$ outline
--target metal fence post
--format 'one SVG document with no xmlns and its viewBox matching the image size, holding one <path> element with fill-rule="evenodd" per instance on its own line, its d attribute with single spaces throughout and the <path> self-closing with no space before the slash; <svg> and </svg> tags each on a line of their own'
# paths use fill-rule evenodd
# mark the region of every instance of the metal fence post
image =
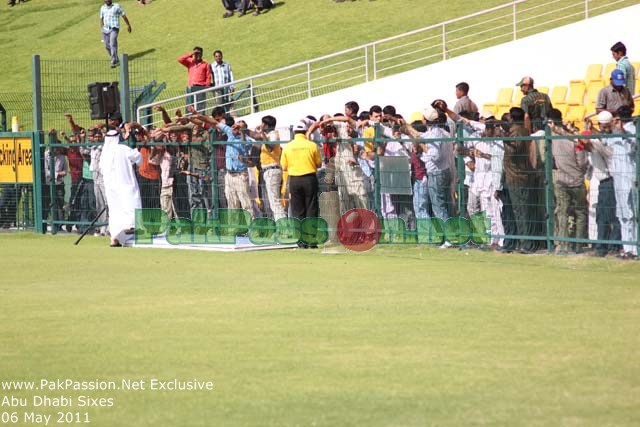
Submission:
<svg viewBox="0 0 640 427">
<path fill-rule="evenodd" d="M 123 122 L 131 122 L 130 88 L 129 71 L 128 54 L 121 54 L 120 58 L 120 109 L 122 116 Z"/>
<path fill-rule="evenodd" d="M 463 149 L 464 151 L 464 143 L 463 122 L 456 122 L 456 142 L 458 154 L 456 164 L 456 169 L 458 185 L 457 191 L 458 193 L 458 217 L 462 217 L 466 210 L 465 208 L 466 204 L 464 188 L 465 174 L 465 167 Z"/>
<path fill-rule="evenodd" d="M 0 102 L 0 132 L 6 132 L 7 130 L 7 114 L 5 109 Z"/>
<path fill-rule="evenodd" d="M 215 129 L 212 129 L 209 134 L 209 139 L 206 143 L 210 144 L 211 152 L 210 168 L 211 172 L 211 181 L 212 189 L 211 187 L 212 201 L 212 218 L 219 218 L 219 208 L 220 210 L 219 201 L 218 173 L 217 162 L 217 148 L 215 136 Z"/>
<path fill-rule="evenodd" d="M 380 189 L 381 191 L 380 173 L 379 166 L 380 168 L 379 157 L 377 153 L 377 149 L 379 145 L 380 135 L 380 124 L 376 122 L 374 129 L 374 207 L 376 215 L 380 218 L 382 218 L 381 203 L 381 198 Z"/>
<path fill-rule="evenodd" d="M 32 60 L 32 76 L 33 98 L 33 122 L 34 130 L 39 131 L 43 130 L 42 109 L 42 97 L 41 74 L 41 63 L 39 55 L 33 55 Z"/>
<path fill-rule="evenodd" d="M 552 155 L 552 147 L 551 132 L 548 123 L 545 127 L 545 138 L 544 142 L 545 146 L 545 177 L 544 181 L 545 193 L 545 206 L 547 247 L 549 252 L 553 252 L 554 247 L 552 238 L 555 234 L 554 229 L 554 198 L 552 168 L 553 164 Z"/>
<path fill-rule="evenodd" d="M 48 191 L 49 191 L 49 213 L 51 217 L 51 234 L 57 234 L 57 228 L 54 222 L 55 220 L 55 166 L 54 149 L 52 145 L 55 143 L 55 135 L 53 132 L 48 135 L 48 145 L 47 149 L 49 153 L 49 164 L 44 166 L 49 168 L 49 175 L 50 179 Z"/>
<path fill-rule="evenodd" d="M 46 227 L 43 227 L 42 184 L 41 155 L 41 148 L 43 144 L 44 137 L 43 131 L 34 131 L 32 134 L 32 156 L 33 178 L 33 192 L 34 222 L 34 226 L 37 233 L 42 233 L 46 232 Z"/>
<path fill-rule="evenodd" d="M 636 164 L 636 178 L 635 182 L 636 202 L 635 210 L 636 230 L 636 247 L 639 254 L 640 252 L 640 192 L 639 188 L 640 184 L 640 149 L 638 149 L 638 143 L 640 140 L 640 117 L 636 117 L 634 121 L 635 129 L 636 133 L 635 135 L 636 141 L 635 139 L 636 154 L 635 158 Z"/>
</svg>

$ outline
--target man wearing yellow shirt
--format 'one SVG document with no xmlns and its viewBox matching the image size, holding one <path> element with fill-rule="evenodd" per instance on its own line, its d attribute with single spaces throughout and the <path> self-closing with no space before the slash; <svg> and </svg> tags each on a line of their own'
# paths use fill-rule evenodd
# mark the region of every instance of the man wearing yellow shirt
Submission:
<svg viewBox="0 0 640 427">
<path fill-rule="evenodd" d="M 282 169 L 280 165 L 280 159 L 282 150 L 280 144 L 262 144 L 260 151 L 260 162 L 262 170 L 264 182 L 270 207 L 275 221 L 287 216 L 282 204 L 280 194 L 282 182 Z M 276 128 L 276 118 L 269 115 L 261 119 L 261 124 L 257 130 L 260 136 L 257 140 L 270 141 L 279 141 L 280 137 Z"/>
<path fill-rule="evenodd" d="M 282 153 L 280 162 L 283 170 L 288 172 L 289 178 L 290 203 L 292 216 L 301 220 L 305 218 L 317 218 L 319 213 L 318 200 L 318 181 L 316 175 L 317 170 L 322 164 L 321 156 L 317 144 L 307 139 L 305 135 L 308 126 L 301 121 L 294 129 L 294 139 L 285 146 Z"/>
<path fill-rule="evenodd" d="M 364 121 L 360 122 L 360 126 L 366 126 L 362 133 L 362 138 L 371 139 L 364 142 L 364 151 L 367 159 L 372 161 L 375 157 L 375 151 L 376 151 L 374 139 L 375 135 L 375 126 L 379 124 L 381 133 L 380 136 L 384 136 L 388 138 L 393 138 L 393 132 L 391 128 L 382 124 L 383 114 L 383 109 L 378 105 L 373 105 L 369 111 L 369 119 Z"/>
</svg>

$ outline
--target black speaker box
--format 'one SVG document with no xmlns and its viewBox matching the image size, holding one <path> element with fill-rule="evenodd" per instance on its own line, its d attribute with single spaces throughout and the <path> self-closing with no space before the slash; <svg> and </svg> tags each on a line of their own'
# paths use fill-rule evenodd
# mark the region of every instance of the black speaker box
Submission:
<svg viewBox="0 0 640 427">
<path fill-rule="evenodd" d="M 96 82 L 88 85 L 89 100 L 91 117 L 92 120 L 106 119 L 110 115 L 117 112 L 120 112 L 120 102 L 118 82 Z"/>
</svg>

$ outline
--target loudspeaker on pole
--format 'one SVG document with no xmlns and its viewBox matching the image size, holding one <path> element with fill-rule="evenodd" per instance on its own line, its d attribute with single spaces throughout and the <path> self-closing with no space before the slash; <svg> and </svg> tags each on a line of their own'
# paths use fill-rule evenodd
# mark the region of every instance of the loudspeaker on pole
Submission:
<svg viewBox="0 0 640 427">
<path fill-rule="evenodd" d="M 120 111 L 120 100 L 118 82 L 96 82 L 88 85 L 89 100 L 91 117 L 92 120 L 96 120 L 107 119 L 109 115 Z"/>
</svg>

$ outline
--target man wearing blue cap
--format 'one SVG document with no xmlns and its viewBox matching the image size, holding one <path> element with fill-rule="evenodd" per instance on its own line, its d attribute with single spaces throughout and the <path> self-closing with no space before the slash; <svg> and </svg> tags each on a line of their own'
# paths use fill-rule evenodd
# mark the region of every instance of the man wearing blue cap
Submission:
<svg viewBox="0 0 640 427">
<path fill-rule="evenodd" d="M 626 85 L 625 76 L 623 71 L 619 69 L 616 69 L 612 71 L 610 79 L 610 85 L 600 90 L 596 103 L 596 112 L 608 111 L 613 114 L 622 106 L 629 106 L 633 112 L 634 104 L 632 95 Z"/>
</svg>

